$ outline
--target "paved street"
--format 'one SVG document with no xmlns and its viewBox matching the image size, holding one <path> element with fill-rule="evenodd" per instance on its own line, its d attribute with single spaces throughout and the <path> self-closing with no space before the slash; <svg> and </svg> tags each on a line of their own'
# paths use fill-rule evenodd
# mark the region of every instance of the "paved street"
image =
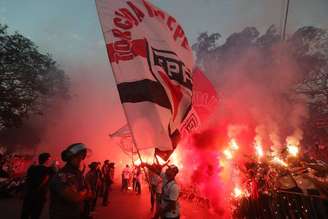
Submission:
<svg viewBox="0 0 328 219">
<path fill-rule="evenodd" d="M 99 199 L 97 210 L 93 213 L 94 219 L 104 219 L 108 218 L 113 219 L 149 219 L 152 215 L 150 211 L 149 194 L 148 190 L 146 186 L 143 187 L 143 191 L 142 195 L 137 195 L 133 192 L 124 193 L 120 191 L 118 186 L 116 185 L 113 190 L 110 194 L 110 204 L 106 207 L 101 206 L 101 203 Z M 197 207 L 190 203 L 183 200 L 179 201 L 181 202 L 182 215 L 181 219 L 204 219 L 215 218 L 215 216 L 210 214 L 207 209 Z M 21 201 L 18 199 L 0 199 L 0 205 L 1 219 L 14 219 L 19 218 L 19 213 L 21 206 Z M 48 219 L 48 213 L 47 209 L 45 209 L 42 216 L 42 219 Z"/>
</svg>

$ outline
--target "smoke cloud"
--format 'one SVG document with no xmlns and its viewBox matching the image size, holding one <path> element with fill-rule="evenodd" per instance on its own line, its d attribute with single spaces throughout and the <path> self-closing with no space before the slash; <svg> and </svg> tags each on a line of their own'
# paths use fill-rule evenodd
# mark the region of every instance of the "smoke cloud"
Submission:
<svg viewBox="0 0 328 219">
<path fill-rule="evenodd" d="M 293 90 L 301 79 L 298 67 L 293 57 L 289 54 L 287 44 L 276 44 L 270 53 L 272 57 L 267 56 L 262 49 L 250 48 L 241 48 L 236 52 L 227 55 L 220 60 L 213 55 L 204 60 L 206 73 L 220 94 L 219 106 L 207 123 L 195 134 L 189 142 L 182 146 L 187 154 L 183 160 L 184 166 L 191 166 L 186 170 L 190 176 L 190 183 L 198 186 L 204 196 L 210 200 L 215 211 L 223 217 L 230 218 L 229 198 L 234 186 L 240 184 L 241 174 L 235 167 L 242 166 L 245 160 L 256 156 L 255 145 L 263 145 L 263 152 L 273 149 L 280 151 L 289 142 L 299 146 L 302 139 L 302 125 L 306 120 L 308 112 L 305 97 L 296 94 Z M 232 139 L 236 140 L 239 148 L 235 150 L 231 143 Z M 227 153 L 232 159 L 227 159 L 224 152 L 224 148 L 228 149 Z"/>
</svg>

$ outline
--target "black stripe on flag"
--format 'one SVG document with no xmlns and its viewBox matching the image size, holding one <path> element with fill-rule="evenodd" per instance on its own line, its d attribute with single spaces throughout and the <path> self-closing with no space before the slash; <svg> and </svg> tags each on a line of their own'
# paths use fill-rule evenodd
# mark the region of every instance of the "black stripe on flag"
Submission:
<svg viewBox="0 0 328 219">
<path fill-rule="evenodd" d="M 168 109 L 171 109 L 171 105 L 168 97 L 164 89 L 160 83 L 152 80 L 145 79 L 143 80 L 131 82 L 124 82 L 117 85 L 120 97 L 122 103 L 135 103 L 149 101 L 147 102 L 152 102 L 161 106 Z"/>
</svg>

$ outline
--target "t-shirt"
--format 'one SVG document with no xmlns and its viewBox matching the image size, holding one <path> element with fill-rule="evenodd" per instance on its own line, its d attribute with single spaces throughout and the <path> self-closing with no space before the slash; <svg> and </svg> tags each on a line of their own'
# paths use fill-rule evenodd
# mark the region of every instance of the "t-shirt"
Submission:
<svg viewBox="0 0 328 219">
<path fill-rule="evenodd" d="M 85 182 L 89 188 L 93 191 L 96 191 L 98 180 L 98 175 L 96 170 L 91 170 L 86 174 L 85 178 Z"/>
<path fill-rule="evenodd" d="M 155 187 L 155 192 L 160 194 L 162 191 L 162 177 L 155 173 L 151 171 L 149 171 L 149 176 L 150 184 Z"/>
<path fill-rule="evenodd" d="M 102 169 L 103 174 L 105 182 L 111 183 L 113 182 L 114 174 L 114 169 L 112 166 L 111 168 L 109 164 L 105 164 Z"/>
<path fill-rule="evenodd" d="M 174 201 L 175 203 L 175 209 L 167 212 L 165 213 L 165 217 L 171 218 L 178 217 L 180 214 L 180 206 L 178 200 L 180 192 L 180 189 L 178 185 L 175 180 L 173 180 L 165 184 L 163 184 L 162 202 L 162 208 L 165 208 L 167 205 L 169 200 L 170 201 Z"/>
<path fill-rule="evenodd" d="M 49 181 L 51 176 L 53 176 L 55 172 L 53 168 L 44 166 L 45 165 L 33 165 L 28 169 L 27 173 L 26 186 L 26 194 L 40 197 L 45 198 L 48 190 L 48 183 L 43 184 L 47 177 Z"/>
<path fill-rule="evenodd" d="M 130 170 L 127 166 L 125 169 L 124 167 L 123 174 L 123 178 L 125 179 L 129 179 L 130 177 Z"/>
<path fill-rule="evenodd" d="M 142 178 L 142 173 L 140 169 L 137 169 L 136 172 L 136 177 L 135 177 L 138 182 L 141 182 Z"/>
</svg>

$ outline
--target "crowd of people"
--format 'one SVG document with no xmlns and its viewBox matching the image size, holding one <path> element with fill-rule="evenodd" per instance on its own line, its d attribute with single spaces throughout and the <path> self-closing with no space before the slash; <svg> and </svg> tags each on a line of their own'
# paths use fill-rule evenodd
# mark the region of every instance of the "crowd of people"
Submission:
<svg viewBox="0 0 328 219">
<path fill-rule="evenodd" d="M 81 163 L 85 158 L 87 154 L 87 150 L 85 145 L 81 143 L 75 143 L 67 147 L 61 154 L 61 158 L 64 163 L 63 167 L 59 167 L 53 162 L 49 153 L 41 153 L 38 157 L 38 164 L 32 164 L 28 169 L 26 175 L 23 203 L 21 213 L 21 219 L 36 219 L 40 218 L 49 194 L 50 199 L 49 204 L 49 213 L 50 219 L 88 219 L 92 218 L 92 212 L 96 210 L 97 200 L 102 196 L 102 205 L 106 207 L 109 203 L 109 196 L 112 185 L 114 181 L 115 163 L 105 159 L 102 165 L 99 161 L 90 162 L 88 171 Z M 153 219 L 178 219 L 180 215 L 178 199 L 180 190 L 175 178 L 179 171 L 177 167 L 169 164 L 164 172 L 164 165 L 142 163 L 139 165 L 134 165 L 131 169 L 128 164 L 122 171 L 122 184 L 121 189 L 123 193 L 129 191 L 134 191 L 137 195 L 141 194 L 143 171 L 150 190 L 150 201 L 151 211 L 154 211 L 153 215 Z"/>
<path fill-rule="evenodd" d="M 89 164 L 87 172 L 85 167 L 81 165 L 87 154 L 87 150 L 84 144 L 80 143 L 69 145 L 61 154 L 61 158 L 65 163 L 63 167 L 59 168 L 51 161 L 51 155 L 48 153 L 41 153 L 38 158 L 38 164 L 34 164 L 29 167 L 27 171 L 25 185 L 24 198 L 21 213 L 21 219 L 33 219 L 40 218 L 47 199 L 47 194 L 50 190 L 49 214 L 51 219 L 81 219 L 92 218 L 91 212 L 95 211 L 98 198 L 102 196 L 102 206 L 108 206 L 110 188 L 114 180 L 114 175 L 115 163 L 105 160 L 102 166 L 100 162 L 93 162 Z"/>
<path fill-rule="evenodd" d="M 128 191 L 130 187 L 131 189 L 131 190 L 137 193 L 137 195 L 140 195 L 141 193 L 142 173 L 140 165 L 135 165 L 131 168 L 130 169 L 129 165 L 126 165 L 122 172 L 122 183 L 121 190 L 124 191 Z"/>
</svg>

